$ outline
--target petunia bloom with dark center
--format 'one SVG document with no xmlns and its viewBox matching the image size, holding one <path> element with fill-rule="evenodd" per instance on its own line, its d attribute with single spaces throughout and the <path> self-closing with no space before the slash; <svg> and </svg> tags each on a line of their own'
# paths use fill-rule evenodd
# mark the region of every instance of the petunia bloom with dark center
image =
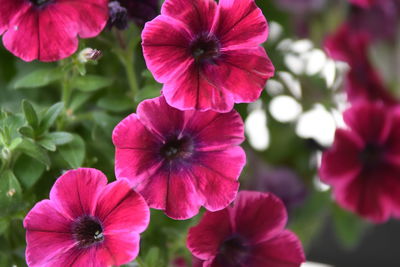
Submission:
<svg viewBox="0 0 400 267">
<path fill-rule="evenodd" d="M 400 216 L 400 201 L 398 197 L 400 193 L 400 144 L 399 140 L 400 132 L 400 109 L 388 107 L 381 102 L 370 103 L 365 101 L 356 103 L 344 113 L 344 120 L 350 129 L 337 129 L 333 146 L 323 153 L 320 175 L 323 182 L 332 185 L 335 199 L 343 207 L 367 219 L 377 223 L 386 221 L 390 216 Z"/>
<path fill-rule="evenodd" d="M 78 243 L 78 246 L 82 248 L 90 247 L 92 245 L 104 241 L 103 227 L 98 219 L 87 215 L 83 215 L 75 220 L 72 225 L 71 231 L 74 238 Z"/>
<path fill-rule="evenodd" d="M 98 170 L 86 168 L 68 171 L 57 180 L 50 192 L 50 200 L 44 200 L 36 204 L 24 219 L 27 243 L 26 258 L 28 266 L 33 267 L 74 266 L 88 266 L 105 267 L 124 264 L 130 262 L 138 255 L 140 234 L 147 228 L 150 212 L 145 200 L 137 193 L 131 189 L 128 182 L 122 179 L 107 185 L 107 178 Z"/>
<path fill-rule="evenodd" d="M 236 195 L 239 184 L 237 180 L 245 163 L 245 153 L 238 145 L 244 141 L 243 122 L 236 110 L 226 113 L 190 111 L 181 111 L 168 105 L 163 96 L 154 99 L 146 100 L 139 104 L 136 114 L 132 114 L 120 122 L 115 128 L 113 134 L 113 142 L 116 148 L 115 170 L 117 179 L 128 178 L 135 190 L 142 194 L 151 208 L 164 210 L 167 215 L 174 219 L 189 219 L 198 213 L 200 206 L 212 211 L 223 209 L 232 202 Z"/>
<path fill-rule="evenodd" d="M 266 82 L 274 74 L 274 68 L 265 51 L 260 45 L 268 38 L 268 27 L 266 19 L 253 0 L 221 0 L 217 3 L 212 0 L 166 0 L 162 6 L 161 15 L 146 24 L 142 34 L 144 56 L 148 67 L 157 81 L 164 84 L 162 91 L 168 104 L 181 110 L 211 110 L 219 112 L 229 112 L 233 107 L 234 103 L 252 102 L 258 99 Z"/>
<path fill-rule="evenodd" d="M 82 38 L 89 38 L 97 36 L 103 29 L 107 23 L 108 13 L 108 0 L 4 0 L 0 0 L 0 32 L 5 48 L 18 57 L 25 61 L 31 61 L 35 60 L 46 61 L 58 61 L 71 55 L 78 49 L 78 36 Z"/>
<path fill-rule="evenodd" d="M 222 267 L 257 267 L 274 266 L 299 267 L 305 260 L 304 252 L 300 242 L 296 236 L 291 232 L 284 229 L 287 219 L 287 214 L 284 205 L 278 198 L 271 194 L 249 191 L 240 191 L 233 205 L 228 207 L 223 210 L 215 212 L 206 212 L 198 225 L 189 229 L 187 241 L 187 245 L 193 256 L 203 261 L 202 267 L 208 267 L 215 266 Z"/>
</svg>

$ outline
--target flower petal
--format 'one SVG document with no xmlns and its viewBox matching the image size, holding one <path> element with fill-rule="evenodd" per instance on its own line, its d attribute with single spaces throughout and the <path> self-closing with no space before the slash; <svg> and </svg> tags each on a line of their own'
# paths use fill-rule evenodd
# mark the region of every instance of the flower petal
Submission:
<svg viewBox="0 0 400 267">
<path fill-rule="evenodd" d="M 88 0 L 84 1 L 74 0 L 58 0 L 57 5 L 60 9 L 60 14 L 64 14 L 63 9 L 73 9 L 74 19 L 77 26 L 77 31 L 75 31 L 75 35 L 78 34 L 82 38 L 89 38 L 97 36 L 104 28 L 106 25 L 108 17 L 108 0 Z M 90 16 L 86 15 L 90 12 Z"/>
<path fill-rule="evenodd" d="M 21 12 L 19 16 L 13 18 L 13 19 L 10 23 L 10 27 L 8 31 L 7 30 L 3 36 L 3 43 L 6 49 L 25 61 L 31 61 L 39 57 L 39 51 L 40 47 L 39 40 L 39 26 L 38 24 L 39 14 L 33 10 L 33 7 L 29 7 L 25 12 Z"/>
<path fill-rule="evenodd" d="M 14 17 L 19 16 L 20 14 L 24 13 L 29 5 L 23 0 L 16 0 L 12 1 L 6 0 L 0 0 L 0 35 L 9 28 L 9 24 L 11 20 L 12 21 Z"/>
<path fill-rule="evenodd" d="M 168 105 L 163 96 L 143 101 L 138 106 L 137 110 L 137 114 L 141 122 L 150 130 L 159 136 L 162 141 L 171 134 L 179 134 L 183 130 L 184 124 L 184 113 L 181 111 Z M 164 114 L 164 116 L 160 116 L 160 114 Z"/>
<path fill-rule="evenodd" d="M 145 58 L 147 66 L 159 83 L 164 83 L 185 72 L 189 65 L 194 61 L 189 52 L 189 45 L 191 37 L 184 25 L 169 17 L 163 16 L 159 16 L 150 22 L 146 23 L 145 27 L 142 33 L 142 40 L 143 54 Z"/>
<path fill-rule="evenodd" d="M 63 6 L 59 4 L 50 5 L 42 10 L 38 15 L 38 26 L 39 28 L 38 32 L 39 46 L 38 59 L 42 61 L 56 61 L 67 57 L 73 54 L 78 49 L 78 40 L 76 36 L 77 29 L 74 20 L 74 12 L 69 8 L 63 8 Z"/>
<path fill-rule="evenodd" d="M 71 228 L 72 221 L 64 217 L 55 207 L 55 203 L 49 200 L 43 200 L 35 205 L 27 215 L 24 220 L 24 227 L 26 230 L 26 237 L 27 243 L 26 256 L 27 262 L 29 266 L 53 266 L 53 260 L 57 259 L 59 255 L 64 253 L 76 245 L 72 237 Z"/>
<path fill-rule="evenodd" d="M 197 190 L 193 182 L 193 177 L 191 173 L 183 168 L 178 169 L 170 171 L 168 179 L 168 188 L 166 205 L 165 210 L 166 215 L 174 219 L 179 220 L 183 220 L 188 219 L 194 216 L 198 213 L 203 201 L 202 197 L 198 195 Z"/>
<path fill-rule="evenodd" d="M 133 261 L 137 256 L 139 252 L 140 243 L 140 236 L 135 232 L 126 232 L 128 233 L 114 234 L 105 236 L 105 242 L 99 251 L 98 254 L 99 259 L 103 262 L 110 262 L 109 258 L 112 259 L 112 264 L 108 264 L 104 266 L 108 266 L 113 265 L 118 266 Z"/>
<path fill-rule="evenodd" d="M 165 210 L 166 206 L 168 182 L 168 172 L 159 167 L 156 173 L 144 179 L 139 183 L 135 186 L 135 190 L 143 196 L 150 208 Z"/>
<path fill-rule="evenodd" d="M 161 163 L 161 159 L 159 159 L 157 154 L 161 141 L 157 139 L 157 135 L 151 132 L 141 123 L 136 114 L 131 114 L 120 122 L 115 128 L 112 136 L 113 142 L 116 147 L 115 162 L 115 172 L 117 179 L 126 178 L 131 182 L 133 186 L 155 173 Z"/>
<path fill-rule="evenodd" d="M 392 119 L 390 110 L 381 103 L 372 103 L 364 101 L 357 103 L 350 108 L 344 112 L 343 117 L 344 120 L 349 127 L 360 135 L 360 136 L 366 143 L 370 142 L 376 144 L 381 144 L 387 139 L 389 134 L 392 127 Z"/>
<path fill-rule="evenodd" d="M 265 193 L 246 191 L 240 191 L 234 203 L 232 216 L 234 219 L 234 231 L 239 233 L 245 237 L 250 243 L 257 244 L 274 238 L 282 232 L 287 222 L 287 214 L 285 206 L 278 198 L 271 194 Z"/>
<path fill-rule="evenodd" d="M 122 149 L 116 148 L 115 163 L 115 172 L 117 179 L 127 178 L 134 188 L 145 179 L 155 174 L 163 163 L 154 152 L 150 150 L 130 149 Z"/>
<path fill-rule="evenodd" d="M 227 209 L 226 209 L 215 212 L 205 212 L 198 225 L 189 229 L 187 240 L 187 246 L 191 253 L 198 258 L 203 260 L 207 260 L 216 255 L 221 244 L 232 232 L 229 213 Z"/>
<path fill-rule="evenodd" d="M 150 214 L 149 209 L 144 199 L 130 187 L 128 181 L 123 179 L 109 184 L 104 188 L 99 197 L 95 214 L 101 221 L 104 227 L 104 234 L 124 232 L 125 233 L 130 232 L 141 233 L 147 228 L 149 221 Z"/>
<path fill-rule="evenodd" d="M 247 103 L 255 101 L 259 98 L 267 80 L 274 75 L 274 68 L 263 47 L 257 47 L 252 49 L 228 50 L 223 51 L 219 64 L 207 66 L 204 71 L 204 75 L 215 84 L 220 87 L 222 87 L 233 96 L 235 103 Z"/>
<path fill-rule="evenodd" d="M 254 0 L 219 0 L 219 20 L 216 29 L 214 29 L 215 33 L 219 36 L 224 47 L 235 45 L 244 45 L 251 46 L 258 45 L 266 41 L 268 34 L 268 26 L 265 17 L 260 9 L 256 5 Z"/>
<path fill-rule="evenodd" d="M 166 0 L 162 7 L 161 14 L 178 19 L 183 23 L 189 26 L 190 30 L 195 33 L 207 31 L 211 29 L 214 19 L 217 8 L 216 2 L 213 0 Z"/>
<path fill-rule="evenodd" d="M 211 150 L 219 150 L 228 146 L 237 145 L 241 144 L 244 140 L 244 124 L 238 112 L 232 110 L 231 112 L 225 113 L 217 113 L 212 111 L 200 112 L 193 112 L 191 116 L 188 114 L 185 130 L 194 134 L 193 137 L 195 140 L 196 146 L 196 150 L 200 150 L 204 151 Z"/>
<path fill-rule="evenodd" d="M 334 143 L 331 148 L 323 153 L 322 157 L 321 166 L 319 171 L 322 181 L 331 185 L 343 182 L 356 177 L 361 172 L 362 166 L 360 159 L 360 154 L 363 148 L 363 141 L 355 134 L 347 130 L 337 129 L 335 135 Z"/>
<path fill-rule="evenodd" d="M 50 199 L 55 202 L 58 208 L 64 212 L 69 218 L 74 219 L 82 215 L 93 215 L 96 207 L 96 202 L 99 195 L 107 183 L 107 179 L 103 173 L 95 169 L 87 168 L 78 168 L 80 169 L 67 171 L 60 177 L 56 181 L 50 192 Z"/>
<path fill-rule="evenodd" d="M 250 260 L 251 262 L 250 266 L 263 266 L 286 267 L 299 267 L 301 263 L 305 261 L 305 257 L 303 249 L 301 244 L 299 240 L 296 235 L 289 231 L 285 230 L 280 234 L 276 237 L 268 241 L 259 244 L 255 247 Z"/>
<path fill-rule="evenodd" d="M 207 210 L 214 211 L 219 210 L 224 208 L 232 202 L 236 196 L 239 185 L 237 180 L 246 161 L 245 153 L 241 147 L 232 147 L 222 151 L 201 152 L 196 157 L 191 170 L 195 179 L 194 179 L 198 192 L 202 194 L 205 201 L 203 205 Z"/>
<path fill-rule="evenodd" d="M 371 170 L 362 173 L 355 179 L 334 188 L 333 192 L 335 199 L 340 205 L 349 210 L 356 213 L 365 218 L 377 223 L 383 222 L 387 220 L 391 214 L 392 204 L 388 199 L 387 194 L 387 188 L 385 178 L 386 175 L 394 175 L 387 172 L 383 169 L 378 170 Z M 391 186 L 397 186 L 397 184 L 390 183 Z"/>
<path fill-rule="evenodd" d="M 232 110 L 234 103 L 233 97 L 231 95 L 227 90 L 219 87 L 202 72 L 196 64 L 191 64 L 187 70 L 173 80 L 170 81 L 164 84 L 162 91 L 169 105 L 181 110 L 186 110 L 195 109 L 200 111 L 213 110 L 217 112 L 228 112 Z"/>
</svg>

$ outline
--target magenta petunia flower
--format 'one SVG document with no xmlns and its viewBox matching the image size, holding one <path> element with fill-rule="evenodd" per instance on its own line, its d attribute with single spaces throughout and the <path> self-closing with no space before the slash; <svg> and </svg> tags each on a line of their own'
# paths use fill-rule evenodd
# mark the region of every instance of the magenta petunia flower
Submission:
<svg viewBox="0 0 400 267">
<path fill-rule="evenodd" d="M 368 50 L 370 43 L 370 39 L 368 35 L 362 32 L 356 31 L 350 24 L 345 23 L 333 34 L 326 39 L 325 48 L 333 59 L 343 61 L 349 64 L 350 70 L 346 76 L 345 89 L 349 101 L 353 102 L 366 100 L 371 101 L 382 101 L 389 105 L 395 105 L 399 103 L 385 86 L 380 76 L 371 63 L 368 57 Z"/>
<path fill-rule="evenodd" d="M 57 180 L 50 192 L 50 200 L 44 200 L 36 204 L 24 219 L 27 243 L 26 258 L 28 266 L 33 267 L 76 266 L 92 266 L 98 267 L 124 264 L 133 260 L 139 253 L 139 234 L 145 230 L 149 222 L 149 209 L 143 198 L 137 193 L 131 189 L 127 181 L 121 180 L 107 184 L 107 179 L 102 172 L 95 169 L 81 168 L 80 169 L 68 171 Z"/>
<path fill-rule="evenodd" d="M 113 131 L 113 142 L 116 147 L 115 169 L 117 179 L 127 178 L 135 189 L 142 194 L 151 208 L 164 210 L 167 215 L 174 219 L 187 219 L 196 215 L 201 205 L 212 211 L 223 209 L 235 198 L 239 184 L 237 180 L 245 163 L 245 153 L 239 145 L 244 139 L 243 121 L 238 113 L 233 110 L 228 113 L 218 113 L 211 111 L 204 112 L 196 111 L 181 111 L 169 106 L 163 96 L 141 102 L 137 109 L 137 114 L 132 114 L 120 122 Z"/>
<path fill-rule="evenodd" d="M 386 220 L 392 215 L 400 215 L 400 138 L 400 109 L 387 107 L 382 103 L 358 102 L 344 113 L 344 120 L 350 129 L 337 129 L 332 147 L 323 153 L 320 174 L 321 180 L 326 183 L 332 185 L 335 199 L 343 207 L 365 218 L 375 222 L 382 222 Z"/>
<path fill-rule="evenodd" d="M 300 266 L 305 260 L 303 249 L 296 235 L 289 231 L 284 229 L 287 221 L 287 215 L 286 210 L 282 202 L 272 194 L 248 191 L 241 191 L 234 203 L 234 205 L 223 210 L 215 212 L 206 212 L 198 225 L 189 229 L 187 241 L 187 246 L 194 256 L 204 261 L 202 266 L 205 267 L 211 266 L 216 267 L 234 267 L 238 266 L 255 267 L 275 266 L 296 267 Z"/>
<path fill-rule="evenodd" d="M 3 38 L 3 43 L 6 48 L 15 55 L 26 61 L 31 61 L 37 59 L 41 61 L 55 61 L 68 57 L 76 51 L 78 46 L 78 35 L 82 38 L 88 38 L 96 36 L 100 33 L 107 23 L 108 11 L 108 0 L 0 0 L 0 35 L 4 33 Z"/>
<path fill-rule="evenodd" d="M 164 84 L 162 91 L 169 105 L 182 110 L 194 109 L 201 110 L 212 110 L 220 112 L 229 112 L 233 107 L 234 103 L 252 102 L 258 99 L 266 82 L 274 74 L 274 68 L 265 51 L 260 45 L 267 39 L 268 31 L 267 21 L 253 0 L 220 0 L 218 6 L 214 0 L 166 0 L 162 6 L 161 15 L 146 24 L 142 34 L 144 55 L 148 67 L 157 81 Z"/>
</svg>

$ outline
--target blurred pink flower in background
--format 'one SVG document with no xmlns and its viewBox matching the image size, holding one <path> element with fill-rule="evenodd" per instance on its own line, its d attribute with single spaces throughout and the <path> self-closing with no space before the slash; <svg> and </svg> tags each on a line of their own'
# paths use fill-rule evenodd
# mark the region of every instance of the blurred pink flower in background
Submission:
<svg viewBox="0 0 400 267">
<path fill-rule="evenodd" d="M 302 246 L 295 234 L 285 228 L 287 220 L 287 215 L 286 210 L 282 202 L 272 194 L 248 191 L 241 191 L 232 206 L 230 206 L 223 210 L 215 212 L 206 212 L 203 216 L 198 225 L 189 229 L 187 242 L 187 246 L 194 256 L 204 261 L 203 266 L 234 267 L 238 266 L 255 267 L 275 266 L 298 267 L 305 261 L 305 258 Z"/>
<path fill-rule="evenodd" d="M 400 216 L 400 138 L 400 109 L 387 107 L 382 103 L 358 102 L 344 113 L 344 119 L 349 129 L 337 129 L 333 146 L 323 153 L 320 175 L 322 181 L 332 186 L 335 199 L 341 206 L 365 218 L 377 223 L 386 221 L 392 215 Z"/>
<path fill-rule="evenodd" d="M 31 61 L 36 59 L 42 61 L 56 61 L 67 57 L 74 53 L 78 47 L 78 36 L 82 38 L 89 38 L 97 36 L 103 29 L 107 23 L 108 13 L 108 0 L 0 0 L 0 35 L 3 34 L 3 43 L 6 48 L 16 56 L 26 61 Z"/>
<path fill-rule="evenodd" d="M 174 107 L 183 110 L 193 109 L 202 110 L 212 110 L 220 112 L 229 112 L 233 107 L 234 103 L 252 102 L 258 99 L 268 78 L 274 75 L 274 68 L 265 51 L 260 45 L 267 39 L 268 33 L 267 21 L 253 0 L 220 0 L 218 6 L 215 1 L 205 0 L 166 0 L 162 6 L 161 15 L 145 25 L 142 35 L 143 52 L 148 67 L 157 81 L 164 84 L 162 92 L 169 104 Z"/>
<path fill-rule="evenodd" d="M 68 171 L 57 180 L 50 192 L 50 200 L 44 200 L 36 204 L 23 220 L 26 231 L 27 248 L 26 253 L 27 264 L 32 267 L 75 266 L 101 266 L 120 265 L 132 261 L 139 253 L 139 234 L 145 230 L 149 222 L 150 212 L 145 200 L 131 188 L 126 180 L 122 180 L 107 184 L 107 178 L 99 171 L 95 169 L 82 168 L 75 170 Z"/>
<path fill-rule="evenodd" d="M 113 134 L 113 142 L 116 148 L 115 170 L 117 179 L 127 178 L 135 189 L 142 194 L 151 208 L 164 210 L 167 215 L 174 219 L 189 219 L 198 213 L 200 206 L 212 211 L 223 209 L 235 198 L 239 185 L 238 178 L 245 163 L 245 153 L 239 145 L 244 141 L 244 126 L 240 115 L 234 110 L 228 113 L 189 111 L 182 111 L 169 106 L 163 96 L 154 99 L 146 100 L 139 104 L 136 114 L 132 114 L 120 122 L 115 128 Z"/>
<path fill-rule="evenodd" d="M 370 38 L 366 33 L 354 30 L 350 24 L 343 24 L 336 32 L 328 37 L 325 42 L 325 48 L 330 56 L 336 60 L 343 61 L 349 64 L 350 69 L 346 76 L 345 89 L 349 102 L 354 102 L 362 100 L 377 101 L 375 100 L 382 101 L 388 105 L 395 105 L 399 103 L 389 91 L 384 84 L 380 76 L 371 63 L 368 57 L 368 50 L 370 43 Z"/>
</svg>

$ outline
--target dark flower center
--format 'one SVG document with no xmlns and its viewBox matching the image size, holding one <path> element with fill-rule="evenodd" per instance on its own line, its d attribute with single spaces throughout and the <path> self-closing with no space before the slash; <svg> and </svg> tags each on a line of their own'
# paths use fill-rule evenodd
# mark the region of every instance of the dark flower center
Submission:
<svg viewBox="0 0 400 267">
<path fill-rule="evenodd" d="M 44 4 L 50 0 L 30 0 L 30 2 L 37 6 L 40 6 Z"/>
<path fill-rule="evenodd" d="M 217 260 L 222 266 L 227 267 L 234 267 L 241 266 L 246 263 L 249 257 L 250 253 L 250 248 L 242 237 L 234 235 L 225 240 L 221 245 L 218 252 L 217 256 Z"/>
<path fill-rule="evenodd" d="M 194 58 L 196 62 L 201 64 L 204 63 L 208 63 L 215 64 L 215 60 L 219 57 L 220 53 L 220 45 L 218 39 L 213 35 L 206 33 L 204 33 L 199 35 L 191 42 L 190 47 L 190 52 L 191 54 Z"/>
<path fill-rule="evenodd" d="M 193 152 L 193 144 L 192 139 L 186 136 L 182 136 L 184 137 L 174 137 L 167 139 L 167 140 L 163 145 L 160 150 L 161 154 L 165 159 L 169 160 L 173 160 L 179 158 L 186 158 L 191 156 Z"/>
<path fill-rule="evenodd" d="M 87 247 L 104 240 L 103 229 L 100 223 L 96 218 L 89 216 L 85 215 L 77 219 L 74 223 L 72 227 L 72 232 L 75 239 L 79 244 L 80 247 Z"/>
<path fill-rule="evenodd" d="M 383 150 L 381 146 L 372 143 L 368 143 L 364 148 L 364 149 L 360 154 L 360 159 L 366 168 L 369 168 L 374 167 L 382 161 L 382 154 Z"/>
</svg>

